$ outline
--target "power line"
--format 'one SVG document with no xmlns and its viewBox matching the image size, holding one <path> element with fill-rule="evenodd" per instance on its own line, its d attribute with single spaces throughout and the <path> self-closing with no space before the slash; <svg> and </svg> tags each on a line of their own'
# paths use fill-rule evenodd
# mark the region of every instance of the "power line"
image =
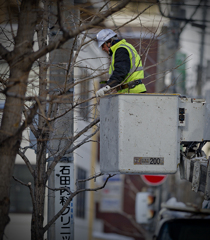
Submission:
<svg viewBox="0 0 210 240">
<path fill-rule="evenodd" d="M 158 0 L 156 1 L 160 4 L 158 4 L 159 10 L 162 16 L 176 21 L 184 21 L 188 23 L 191 22 L 204 22 L 201 18 L 201 20 L 199 19 L 192 19 L 192 15 L 188 20 L 187 18 L 177 17 L 169 15 L 165 15 L 162 10 L 161 8 L 162 2 L 161 2 Z M 203 0 L 200 0 L 198 4 L 194 5 L 195 8 L 196 6 L 195 13 L 194 11 L 193 16 L 200 6 L 201 7 L 210 7 L 210 6 L 208 6 L 205 4 L 203 5 L 201 4 Z M 210 21 L 206 20 L 205 21 L 205 23 L 210 23 Z M 181 6 L 185 6 L 187 5 L 179 4 L 177 5 Z M 168 5 L 172 6 L 173 5 L 172 3 L 168 3 Z M 177 4 L 176 2 L 175 5 Z"/>
<path fill-rule="evenodd" d="M 196 7 L 199 5 L 197 4 L 193 4 L 179 3 L 174 3 L 162 2 L 163 1 L 159 2 L 161 5 L 165 5 L 176 6 L 191 7 Z M 208 8 L 210 8 L 210 5 L 204 5 L 200 4 L 200 6 L 204 6 Z"/>
</svg>

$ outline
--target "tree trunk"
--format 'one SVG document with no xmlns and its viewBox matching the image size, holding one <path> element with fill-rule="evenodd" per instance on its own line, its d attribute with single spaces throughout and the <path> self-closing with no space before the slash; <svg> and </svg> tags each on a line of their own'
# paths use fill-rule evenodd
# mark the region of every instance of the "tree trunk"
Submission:
<svg viewBox="0 0 210 240">
<path fill-rule="evenodd" d="M 31 240 L 43 240 L 44 234 L 43 230 L 44 212 L 44 208 L 45 190 L 45 181 L 44 177 L 42 181 L 41 182 L 39 178 L 37 178 L 35 182 L 34 198 L 35 208 L 33 209 L 31 227 Z"/>
<path fill-rule="evenodd" d="M 18 28 L 17 35 L 15 38 L 15 45 L 14 49 L 5 59 L 8 63 L 10 67 L 10 78 L 9 78 L 6 90 L 6 99 L 3 114 L 0 132 L 0 156 L 1 156 L 0 173 L 0 239 L 3 239 L 4 230 L 9 221 L 9 192 L 15 159 L 21 142 L 22 133 L 19 129 L 24 105 L 24 101 L 29 73 L 32 65 L 29 56 L 33 49 L 33 43 L 34 29 L 36 25 L 37 11 L 32 11 L 32 9 L 37 9 L 38 3 L 40 1 L 30 0 L 22 0 L 20 14 L 18 21 Z"/>
<path fill-rule="evenodd" d="M 22 134 L 17 132 L 20 125 L 22 109 L 23 109 L 23 102 L 20 98 L 12 97 L 7 97 L 5 102 L 4 113 L 2 120 L 1 134 L 0 141 L 1 142 L 0 147 L 1 164 L 0 165 L 0 226 L 0 239 L 3 239 L 4 230 L 9 221 L 8 213 L 9 211 L 9 202 L 10 204 L 9 196 L 9 192 L 15 159 L 20 145 Z M 25 73 L 21 71 L 22 69 L 15 69 L 11 71 L 11 77 L 9 82 L 12 84 L 15 83 L 12 81 L 14 74 L 19 81 L 20 79 L 19 83 L 13 85 L 8 91 L 8 93 L 14 93 L 19 94 L 24 96 L 26 89 L 26 84 L 24 84 L 27 80 L 29 72 Z"/>
</svg>

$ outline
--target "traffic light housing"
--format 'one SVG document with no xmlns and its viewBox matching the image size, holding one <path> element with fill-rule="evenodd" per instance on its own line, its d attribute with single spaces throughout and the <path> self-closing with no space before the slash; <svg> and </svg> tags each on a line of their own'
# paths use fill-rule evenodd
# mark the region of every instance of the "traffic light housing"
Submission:
<svg viewBox="0 0 210 240">
<path fill-rule="evenodd" d="M 148 214 L 147 219 L 148 217 L 148 221 L 149 220 L 153 219 L 156 213 L 156 208 L 155 204 L 156 196 L 150 193 L 149 193 L 147 197 Z"/>
<path fill-rule="evenodd" d="M 157 212 L 156 203 L 156 197 L 154 194 L 147 192 L 140 192 L 136 194 L 135 212 L 136 220 L 138 223 L 145 224 L 149 224 L 155 216 Z"/>
</svg>

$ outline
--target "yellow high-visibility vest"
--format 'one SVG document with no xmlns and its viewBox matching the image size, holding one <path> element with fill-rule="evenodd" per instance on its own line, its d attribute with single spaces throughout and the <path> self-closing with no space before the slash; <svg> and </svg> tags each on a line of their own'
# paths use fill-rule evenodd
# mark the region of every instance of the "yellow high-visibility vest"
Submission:
<svg viewBox="0 0 210 240">
<path fill-rule="evenodd" d="M 142 65 L 142 62 L 139 55 L 136 50 L 131 44 L 127 43 L 125 39 L 122 40 L 112 46 L 111 49 L 113 54 L 112 55 L 111 64 L 109 70 L 109 75 L 111 76 L 114 70 L 115 56 L 116 50 L 121 47 L 125 48 L 127 49 L 129 53 L 130 63 L 130 70 L 125 79 L 127 78 L 127 79 L 123 84 L 134 81 L 139 79 L 143 79 L 144 77 L 144 73 Z M 124 89 L 117 91 L 120 93 L 138 93 L 146 91 L 146 88 L 144 84 L 140 84 L 131 89 Z"/>
</svg>

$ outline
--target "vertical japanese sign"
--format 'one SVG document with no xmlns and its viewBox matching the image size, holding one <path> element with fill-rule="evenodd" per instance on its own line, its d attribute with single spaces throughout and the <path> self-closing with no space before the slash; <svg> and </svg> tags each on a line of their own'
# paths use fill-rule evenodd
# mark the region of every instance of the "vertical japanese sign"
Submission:
<svg viewBox="0 0 210 240">
<path fill-rule="evenodd" d="M 73 200 L 72 200 L 67 207 L 60 217 L 56 220 L 55 225 L 55 239 L 58 240 L 73 240 L 74 238 L 74 226 L 73 205 Z M 56 165 L 55 172 L 55 188 L 60 188 L 65 187 L 69 188 L 72 192 L 74 189 L 74 163 L 72 162 L 60 162 Z M 55 213 L 57 213 L 63 206 L 67 200 L 70 195 L 67 191 L 64 190 L 60 190 L 55 192 Z"/>
</svg>

